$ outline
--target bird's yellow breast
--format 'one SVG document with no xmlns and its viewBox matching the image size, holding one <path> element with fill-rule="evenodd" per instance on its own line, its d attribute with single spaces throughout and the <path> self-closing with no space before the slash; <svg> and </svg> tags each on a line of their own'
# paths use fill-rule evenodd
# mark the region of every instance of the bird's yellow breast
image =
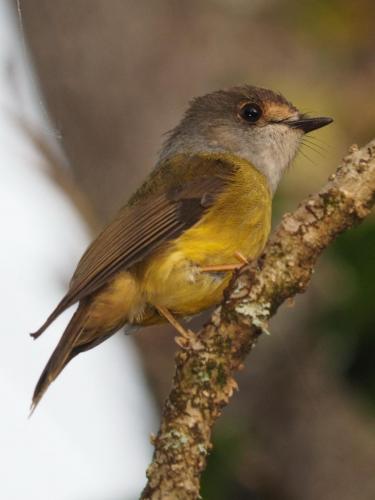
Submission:
<svg viewBox="0 0 375 500">
<path fill-rule="evenodd" d="M 180 315 L 193 315 L 221 301 L 222 293 L 230 278 L 230 272 L 222 273 L 200 272 L 200 266 L 238 263 L 235 257 L 235 252 L 240 252 L 250 260 L 258 256 L 266 243 L 270 230 L 272 200 L 265 177 L 246 161 L 238 158 L 229 157 L 225 158 L 235 164 L 235 173 L 224 190 L 204 215 L 201 220 L 175 240 L 146 260 L 141 271 L 142 277 L 140 281 L 143 293 L 147 302 L 163 306 Z"/>
</svg>

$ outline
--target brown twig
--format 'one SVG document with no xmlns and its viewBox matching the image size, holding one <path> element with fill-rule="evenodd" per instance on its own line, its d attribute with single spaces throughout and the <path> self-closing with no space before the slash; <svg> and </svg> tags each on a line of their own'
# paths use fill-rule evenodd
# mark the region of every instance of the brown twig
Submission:
<svg viewBox="0 0 375 500">
<path fill-rule="evenodd" d="M 199 498 L 200 475 L 204 468 L 211 445 L 212 427 L 237 386 L 232 374 L 241 368 L 246 356 L 255 345 L 260 334 L 267 331 L 268 320 L 285 300 L 306 290 L 319 255 L 338 235 L 364 219 L 369 213 L 375 201 L 375 139 L 361 150 L 353 146 L 337 171 L 321 191 L 305 200 L 293 214 L 286 214 L 260 259 L 255 263 L 245 267 L 235 275 L 225 294 L 222 304 L 215 310 L 210 321 L 199 334 L 199 342 L 192 343 L 189 349 L 177 353 L 173 386 L 165 405 L 159 434 L 153 439 L 155 447 L 153 460 L 147 471 L 148 483 L 142 494 L 142 499 L 163 500 L 182 500 Z"/>
</svg>

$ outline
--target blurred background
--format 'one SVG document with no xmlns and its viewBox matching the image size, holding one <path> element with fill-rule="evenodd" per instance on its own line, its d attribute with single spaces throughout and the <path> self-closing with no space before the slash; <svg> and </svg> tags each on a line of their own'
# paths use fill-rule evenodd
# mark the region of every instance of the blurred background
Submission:
<svg viewBox="0 0 375 500">
<path fill-rule="evenodd" d="M 147 443 L 149 434 L 157 430 L 158 416 L 173 374 L 174 333 L 166 327 L 143 330 L 130 339 L 120 334 L 74 361 L 55 383 L 30 421 L 26 416 L 32 388 L 63 327 L 63 320 L 33 345 L 26 334 L 38 327 L 62 294 L 83 248 L 152 169 L 165 132 L 175 126 L 191 97 L 231 85 L 249 83 L 279 90 L 303 111 L 335 117 L 334 124 L 313 134 L 283 181 L 275 201 L 274 224 L 308 194 L 321 186 L 353 142 L 363 145 L 375 136 L 375 59 L 374 2 L 367 0 L 252 0 L 155 0 L 68 0 L 53 2 L 46 0 L 1 1 L 2 73 L 0 154 L 2 219 L 4 244 L 1 249 L 2 275 L 1 299 L 5 314 L 2 331 L 0 386 L 6 402 L 0 441 L 0 497 L 15 499 L 113 500 L 138 498 L 151 450 Z M 309 291 L 281 310 L 271 324 L 272 337 L 262 338 L 239 377 L 239 390 L 215 427 L 214 446 L 203 481 L 203 500 L 245 499 L 256 500 L 373 500 L 375 496 L 375 318 L 375 222 L 372 216 L 363 225 L 340 238 L 320 260 Z"/>
</svg>

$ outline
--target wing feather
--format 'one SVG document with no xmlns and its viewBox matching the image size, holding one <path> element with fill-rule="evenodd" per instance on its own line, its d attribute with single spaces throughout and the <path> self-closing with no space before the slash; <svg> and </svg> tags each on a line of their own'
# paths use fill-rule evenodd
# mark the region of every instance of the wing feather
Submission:
<svg viewBox="0 0 375 500">
<path fill-rule="evenodd" d="M 165 192 L 149 195 L 133 204 L 120 210 L 117 216 L 101 233 L 90 246 L 81 259 L 71 281 L 69 291 L 39 330 L 32 335 L 35 339 L 43 332 L 60 313 L 73 304 L 88 296 L 105 285 L 116 272 L 128 269 L 152 253 L 164 243 L 177 237 L 199 220 L 228 182 L 228 175 L 211 175 L 199 176 L 192 180 L 187 181 L 183 186 L 173 186 Z"/>
</svg>

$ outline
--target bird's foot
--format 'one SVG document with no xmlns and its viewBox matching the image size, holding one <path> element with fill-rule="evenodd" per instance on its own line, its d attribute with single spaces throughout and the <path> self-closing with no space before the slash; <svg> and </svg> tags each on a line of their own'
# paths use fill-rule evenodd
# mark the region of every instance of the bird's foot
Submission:
<svg viewBox="0 0 375 500">
<path fill-rule="evenodd" d="M 155 306 L 161 315 L 165 317 L 170 324 L 175 328 L 180 335 L 175 338 L 175 342 L 183 349 L 201 350 L 204 347 L 202 343 L 198 338 L 197 334 L 191 330 L 184 328 L 181 324 L 168 309 L 162 306 Z"/>
<path fill-rule="evenodd" d="M 185 350 L 196 350 L 194 351 L 202 350 L 204 347 L 202 343 L 199 339 L 197 334 L 191 330 L 189 328 L 188 330 L 184 330 L 184 334 L 183 335 L 180 331 L 181 335 L 180 336 L 176 336 L 174 340 L 178 346 Z"/>
</svg>

